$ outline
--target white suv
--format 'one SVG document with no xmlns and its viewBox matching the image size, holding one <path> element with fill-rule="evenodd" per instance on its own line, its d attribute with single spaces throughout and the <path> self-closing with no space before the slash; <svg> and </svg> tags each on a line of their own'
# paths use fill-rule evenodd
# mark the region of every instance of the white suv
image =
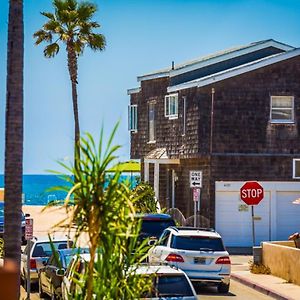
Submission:
<svg viewBox="0 0 300 300">
<path fill-rule="evenodd" d="M 166 262 L 170 265 L 175 266 L 183 270 L 192 281 L 216 284 L 220 293 L 228 293 L 230 284 L 231 264 L 230 257 L 223 244 L 221 236 L 213 229 L 187 227 L 170 227 L 165 229 L 158 242 L 149 252 L 149 259 L 151 263 L 162 262 Z"/>
</svg>

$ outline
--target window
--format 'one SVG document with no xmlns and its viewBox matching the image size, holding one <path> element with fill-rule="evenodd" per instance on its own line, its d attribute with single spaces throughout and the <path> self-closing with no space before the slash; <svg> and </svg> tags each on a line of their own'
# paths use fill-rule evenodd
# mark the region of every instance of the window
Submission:
<svg viewBox="0 0 300 300">
<path fill-rule="evenodd" d="M 292 96 L 271 96 L 271 106 L 270 119 L 272 123 L 289 123 L 294 122 L 294 97 Z"/>
<path fill-rule="evenodd" d="M 168 239 L 170 235 L 170 231 L 166 230 L 161 236 L 159 241 L 159 245 L 163 246 L 167 246 L 168 242 Z"/>
<path fill-rule="evenodd" d="M 149 142 L 155 142 L 155 104 L 156 103 L 153 102 L 149 103 Z"/>
<path fill-rule="evenodd" d="M 178 118 L 178 94 L 173 94 L 165 96 L 165 117 L 169 117 L 167 118 L 172 119 Z"/>
<path fill-rule="evenodd" d="M 293 159 L 293 178 L 296 179 L 300 179 L 300 158 L 298 159 Z"/>
<path fill-rule="evenodd" d="M 128 125 L 129 131 L 133 132 L 137 132 L 137 105 L 129 105 L 128 110 Z"/>
</svg>

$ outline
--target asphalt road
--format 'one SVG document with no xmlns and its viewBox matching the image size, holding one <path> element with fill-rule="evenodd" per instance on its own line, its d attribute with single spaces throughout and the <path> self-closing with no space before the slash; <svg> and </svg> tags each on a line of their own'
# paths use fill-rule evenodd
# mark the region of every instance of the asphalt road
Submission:
<svg viewBox="0 0 300 300">
<path fill-rule="evenodd" d="M 254 290 L 254 289 L 248 287 L 238 282 L 231 280 L 230 292 L 226 294 L 218 294 L 216 287 L 207 287 L 203 286 L 196 289 L 199 299 L 204 300 L 210 299 L 213 300 L 267 300 L 272 298 Z M 40 299 L 37 292 L 31 294 L 30 300 L 36 300 Z M 26 294 L 23 288 L 21 288 L 21 299 L 26 299 Z"/>
<path fill-rule="evenodd" d="M 218 293 L 216 288 L 214 287 L 202 287 L 196 288 L 196 289 L 198 296 L 199 294 L 198 299 L 205 300 L 209 299 L 218 300 L 261 300 L 273 299 L 273 298 L 256 291 L 253 289 L 231 279 L 230 292 L 226 294 L 220 294 Z"/>
</svg>

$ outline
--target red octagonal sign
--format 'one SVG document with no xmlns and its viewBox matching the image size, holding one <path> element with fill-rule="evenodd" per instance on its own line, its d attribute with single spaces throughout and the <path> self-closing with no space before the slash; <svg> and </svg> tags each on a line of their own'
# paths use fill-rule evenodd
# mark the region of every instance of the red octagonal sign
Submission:
<svg viewBox="0 0 300 300">
<path fill-rule="evenodd" d="M 260 202 L 264 197 L 264 190 L 263 188 L 258 182 L 254 181 L 248 181 L 241 187 L 240 192 L 240 198 L 248 205 L 256 205 L 260 203 Z"/>
</svg>

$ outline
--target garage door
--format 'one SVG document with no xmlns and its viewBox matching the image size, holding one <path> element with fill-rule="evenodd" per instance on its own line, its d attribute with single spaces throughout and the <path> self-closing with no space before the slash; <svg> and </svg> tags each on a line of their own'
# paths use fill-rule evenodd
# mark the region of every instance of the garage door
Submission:
<svg viewBox="0 0 300 300">
<path fill-rule="evenodd" d="M 229 247 L 247 247 L 252 246 L 252 232 L 251 211 L 251 207 L 240 200 L 239 192 L 237 191 L 232 192 L 222 191 L 216 191 L 216 230 L 222 235 L 225 245 Z M 255 235 L 256 245 L 259 245 L 261 241 L 265 241 L 270 240 L 271 233 L 270 232 L 270 193 L 265 190 L 265 196 L 258 206 L 255 206 L 254 211 L 254 215 L 256 216 L 255 227 Z"/>
<path fill-rule="evenodd" d="M 299 192 L 279 192 L 279 190 L 276 194 L 277 202 L 277 240 L 286 240 L 290 234 L 296 232 L 300 232 L 300 206 L 292 203 L 295 199 L 299 198 Z"/>
</svg>

